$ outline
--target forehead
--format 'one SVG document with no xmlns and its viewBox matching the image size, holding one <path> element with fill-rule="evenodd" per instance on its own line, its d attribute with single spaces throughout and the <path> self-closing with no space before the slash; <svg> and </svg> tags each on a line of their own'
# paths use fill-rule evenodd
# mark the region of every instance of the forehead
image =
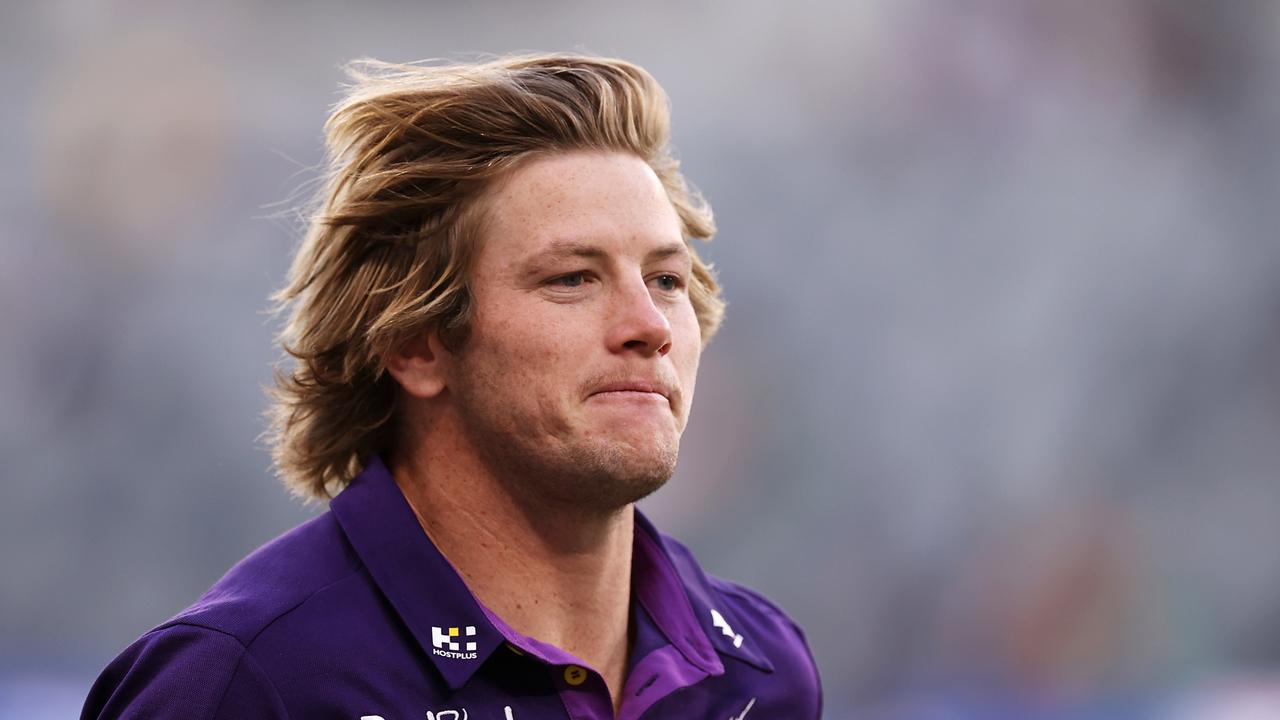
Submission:
<svg viewBox="0 0 1280 720">
<path fill-rule="evenodd" d="M 533 158 L 517 167 L 487 198 L 487 218 L 479 263 L 492 269 L 512 265 L 566 243 L 588 243 L 612 254 L 645 253 L 654 246 L 683 241 L 679 219 L 656 174 L 640 157 L 621 153 L 571 152 Z"/>
</svg>

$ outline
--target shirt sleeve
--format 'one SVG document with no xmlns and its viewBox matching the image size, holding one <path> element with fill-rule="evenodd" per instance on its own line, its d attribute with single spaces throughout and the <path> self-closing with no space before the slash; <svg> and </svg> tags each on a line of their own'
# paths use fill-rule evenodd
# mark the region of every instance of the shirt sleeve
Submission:
<svg viewBox="0 0 1280 720">
<path fill-rule="evenodd" d="M 812 716 L 815 720 L 819 720 L 823 715 L 823 693 L 819 671 L 810 646 L 802 629 L 793 621 L 789 621 L 803 648 L 807 659 L 808 679 L 804 692 L 811 701 L 813 712 Z"/>
<path fill-rule="evenodd" d="M 103 720 L 188 718 L 192 720 L 219 720 L 251 717 L 271 720 L 287 718 L 287 713 L 273 685 L 239 640 L 223 632 L 198 626 L 177 624 L 163 627 L 145 635 L 128 648 L 105 669 L 90 689 L 80 720 Z"/>
</svg>

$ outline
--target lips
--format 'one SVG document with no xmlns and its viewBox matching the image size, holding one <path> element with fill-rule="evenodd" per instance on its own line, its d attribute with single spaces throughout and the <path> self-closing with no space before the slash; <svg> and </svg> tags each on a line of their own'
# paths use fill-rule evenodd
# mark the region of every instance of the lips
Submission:
<svg viewBox="0 0 1280 720">
<path fill-rule="evenodd" d="M 659 396 L 666 399 L 668 405 L 674 409 L 675 405 L 672 399 L 676 394 L 673 386 L 662 382 L 644 379 L 624 379 L 604 383 L 596 387 L 589 393 L 589 397 L 601 395 L 619 398 L 626 397 L 630 394 L 647 394 L 651 396 Z"/>
<path fill-rule="evenodd" d="M 608 383 L 595 389 L 591 394 L 596 394 L 614 392 L 640 392 L 657 394 L 669 399 L 672 392 L 663 384 L 640 380 L 628 380 Z"/>
</svg>

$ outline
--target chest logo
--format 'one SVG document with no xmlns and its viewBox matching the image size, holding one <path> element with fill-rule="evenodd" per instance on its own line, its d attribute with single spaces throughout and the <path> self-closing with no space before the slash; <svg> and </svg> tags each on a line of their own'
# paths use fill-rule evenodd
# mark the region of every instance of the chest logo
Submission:
<svg viewBox="0 0 1280 720">
<path fill-rule="evenodd" d="M 477 631 L 475 626 L 455 627 L 444 628 L 432 626 L 433 654 L 454 659 L 476 659 L 477 644 L 474 639 Z M 463 642 L 462 637 L 472 638 L 471 640 Z"/>
<path fill-rule="evenodd" d="M 714 627 L 721 630 L 722 634 L 732 639 L 733 644 L 735 648 L 741 647 L 744 638 L 740 634 L 736 634 L 727 622 L 721 613 L 712 608 L 710 611 Z"/>
<path fill-rule="evenodd" d="M 427 720 L 468 720 L 468 711 L 464 708 L 460 710 L 444 710 L 435 712 L 427 711 L 426 716 Z M 362 715 L 359 720 L 384 720 L 383 716 L 375 715 Z M 510 707 L 505 708 L 507 720 L 513 720 L 511 714 Z"/>
</svg>

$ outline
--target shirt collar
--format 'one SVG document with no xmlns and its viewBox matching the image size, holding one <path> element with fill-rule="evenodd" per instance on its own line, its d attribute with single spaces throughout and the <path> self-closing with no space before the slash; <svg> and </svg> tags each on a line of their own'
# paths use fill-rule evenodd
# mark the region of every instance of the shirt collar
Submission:
<svg viewBox="0 0 1280 720">
<path fill-rule="evenodd" d="M 450 687 L 456 690 L 463 686 L 503 641 L 455 569 L 432 544 L 382 460 L 374 456 L 363 470 L 330 504 L 331 511 L 376 584 Z"/>
<path fill-rule="evenodd" d="M 633 587 L 636 596 L 668 639 L 694 664 L 704 666 L 712 676 L 723 672 L 720 660 L 707 650 L 744 661 L 766 672 L 773 672 L 774 667 L 760 651 L 754 638 L 732 631 L 744 627 L 730 606 L 719 600 L 720 594 L 714 591 L 711 581 L 685 547 L 658 532 L 647 518 L 637 510 L 633 568 Z"/>
<path fill-rule="evenodd" d="M 374 456 L 361 473 L 330 503 L 333 514 L 375 582 L 450 687 L 455 690 L 463 686 L 497 648 L 507 641 L 555 665 L 574 661 L 567 653 L 520 635 L 478 601 L 451 564 L 430 541 L 381 458 Z M 725 672 L 717 653 L 738 658 L 770 672 L 773 668 L 747 638 L 737 644 L 714 623 L 713 609 L 732 627 L 740 627 L 727 606 L 713 603 L 710 582 L 686 551 L 674 553 L 646 517 L 636 511 L 632 591 L 662 633 L 690 663 L 712 676 Z"/>
</svg>

